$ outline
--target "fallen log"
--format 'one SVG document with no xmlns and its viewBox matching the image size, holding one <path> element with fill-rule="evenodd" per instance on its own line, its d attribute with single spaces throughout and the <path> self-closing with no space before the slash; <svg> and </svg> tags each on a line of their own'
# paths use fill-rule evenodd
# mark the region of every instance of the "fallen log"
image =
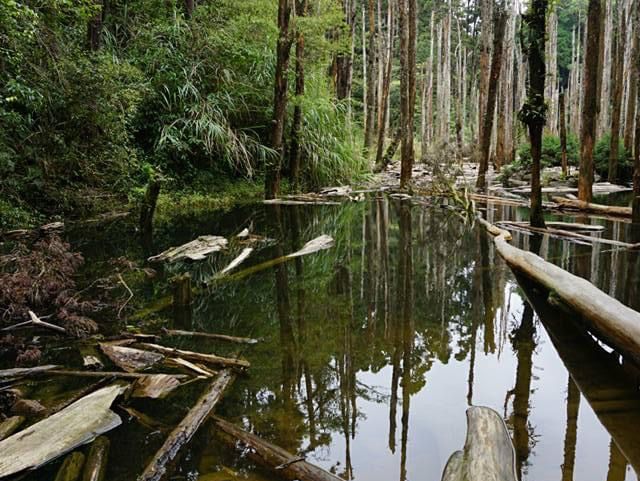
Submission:
<svg viewBox="0 0 640 481">
<path fill-rule="evenodd" d="M 73 370 L 51 369 L 53 370 L 45 371 L 47 374 L 64 376 L 75 377 L 101 378 L 106 377 L 134 380 L 163 374 L 137 373 L 133 373 L 113 371 L 77 371 Z M 186 379 L 191 376 L 180 374 L 172 374 L 173 377 L 177 379 Z"/>
<path fill-rule="evenodd" d="M 203 332 L 169 329 L 163 328 L 162 331 L 164 335 L 171 336 L 198 337 L 206 338 L 243 344 L 254 344 L 259 343 L 257 339 L 219 334 Z"/>
<path fill-rule="evenodd" d="M 515 451 L 506 426 L 499 414 L 490 408 L 472 406 L 467 411 L 467 433 L 463 451 L 457 451 L 452 454 L 445 466 L 441 481 L 464 481 L 473 480 L 514 481 L 518 479 L 515 467 Z"/>
<path fill-rule="evenodd" d="M 160 354 L 143 350 L 117 345 L 110 343 L 101 343 L 100 348 L 109 359 L 117 366 L 127 372 L 132 372 L 144 370 L 163 360 L 164 356 Z"/>
<path fill-rule="evenodd" d="M 590 232 L 600 232 L 605 230 L 605 227 L 601 225 L 593 224 L 576 223 L 557 221 L 545 221 L 546 226 L 563 230 L 581 232 L 579 231 Z M 529 226 L 531 222 L 525 221 L 501 221 L 498 223 L 504 225 L 525 226 Z"/>
<path fill-rule="evenodd" d="M 503 232 L 493 239 L 497 251 L 515 273 L 523 275 L 538 283 L 567 306 L 581 316 L 588 328 L 613 347 L 640 364 L 640 313 L 628 307 L 616 299 L 611 297 L 583 278 L 574 275 L 530 252 L 524 251 L 507 243 Z"/>
<path fill-rule="evenodd" d="M 0 442 L 0 478 L 21 472 L 28 469 L 34 469 L 59 457 L 82 445 L 92 441 L 98 436 L 120 425 L 122 420 L 110 408 L 115 398 L 123 392 L 124 388 L 118 385 L 112 385 L 92 393 L 59 412 L 5 439 Z"/>
<path fill-rule="evenodd" d="M 168 463 L 174 460 L 181 448 L 190 441 L 193 436 L 221 399 L 225 391 L 234 380 L 235 376 L 231 370 L 227 369 L 222 371 L 179 424 L 170 434 L 162 446 L 152 459 L 142 474 L 138 477 L 138 481 L 159 481 L 168 473 Z"/>
<path fill-rule="evenodd" d="M 201 236 L 194 240 L 178 247 L 172 247 L 157 255 L 148 258 L 148 262 L 156 262 L 165 261 L 171 263 L 183 259 L 187 259 L 197 261 L 205 259 L 207 255 L 221 250 L 227 246 L 228 241 L 224 237 L 209 235 L 205 236 Z"/>
<path fill-rule="evenodd" d="M 253 248 L 249 247 L 243 249 L 243 251 L 234 259 L 223 269 L 222 269 L 218 275 L 222 276 L 234 269 L 239 265 L 246 260 L 253 251 Z"/>
<path fill-rule="evenodd" d="M 140 346 L 149 349 L 168 355 L 181 357 L 185 359 L 199 362 L 203 362 L 226 367 L 241 368 L 246 368 L 250 367 L 250 363 L 246 360 L 221 357 L 213 354 L 207 354 L 190 351 L 182 350 L 175 348 L 171 348 L 155 344 L 147 343 L 139 343 Z"/>
<path fill-rule="evenodd" d="M 18 430 L 18 429 L 22 424 L 25 420 L 25 416 L 12 416 L 0 423 L 0 441 L 5 439 Z"/>
<path fill-rule="evenodd" d="M 56 369 L 56 368 L 60 366 L 54 365 L 45 365 L 28 368 L 15 368 L 3 370 L 0 370 L 0 379 L 5 378 L 15 378 L 29 376 L 37 374 Z"/>
<path fill-rule="evenodd" d="M 275 472 L 286 480 L 313 481 L 343 481 L 341 478 L 315 465 L 308 462 L 302 458 L 264 440 L 254 434 L 247 432 L 236 426 L 220 418 L 214 417 L 215 422 L 220 438 L 232 447 L 238 448 L 238 442 L 248 448 L 247 453 L 248 457 L 255 462 Z"/>
<path fill-rule="evenodd" d="M 137 379 L 134 383 L 132 387 L 133 388 L 132 397 L 143 397 L 155 399 L 160 399 L 166 397 L 171 392 L 180 386 L 180 382 L 173 375 L 161 374 L 154 374 Z"/>
<path fill-rule="evenodd" d="M 106 470 L 108 457 L 110 446 L 110 442 L 108 438 L 104 436 L 99 436 L 92 444 L 88 453 L 82 476 L 82 481 L 104 481 Z"/>
<path fill-rule="evenodd" d="M 568 209 L 590 212 L 614 216 L 631 217 L 632 213 L 632 207 L 611 206 L 591 203 L 583 201 L 554 196 L 552 200 L 561 207 Z"/>
<path fill-rule="evenodd" d="M 213 377 L 218 373 L 207 368 L 202 365 L 195 364 L 191 362 L 181 358 L 177 357 L 178 358 L 170 358 L 166 359 L 166 364 L 175 367 L 182 367 L 194 372 L 200 375 L 207 377 Z"/>
<path fill-rule="evenodd" d="M 485 227 L 487 231 L 494 235 L 494 236 L 503 235 L 506 240 L 512 240 L 511 234 L 507 231 L 499 228 L 490 223 L 478 215 L 477 219 L 479 223 Z"/>
<path fill-rule="evenodd" d="M 55 481 L 79 481 L 85 461 L 85 455 L 78 451 L 74 451 L 67 456 L 59 469 L 55 478 Z"/>
</svg>

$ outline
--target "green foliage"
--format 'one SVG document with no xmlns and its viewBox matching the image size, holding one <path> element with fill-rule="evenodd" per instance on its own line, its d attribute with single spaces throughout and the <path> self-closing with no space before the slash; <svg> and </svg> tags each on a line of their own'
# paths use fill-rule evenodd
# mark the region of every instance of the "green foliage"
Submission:
<svg viewBox="0 0 640 481">
<path fill-rule="evenodd" d="M 611 133 L 607 133 L 597 141 L 594 151 L 594 164 L 596 172 L 605 180 L 608 176 L 611 138 Z M 633 162 L 630 155 L 624 147 L 623 140 L 620 138 L 618 150 L 618 173 L 619 181 L 624 182 L 631 182 L 633 174 Z"/>
<path fill-rule="evenodd" d="M 544 135 L 542 143 L 542 155 L 541 161 L 543 167 L 561 166 L 562 154 L 560 139 L 558 136 L 550 135 Z M 573 134 L 567 134 L 567 157 L 569 165 L 578 165 L 579 155 L 579 143 L 577 137 Z M 524 142 L 518 148 L 517 153 L 516 168 L 529 168 L 532 163 L 530 146 L 530 142 Z"/>
</svg>

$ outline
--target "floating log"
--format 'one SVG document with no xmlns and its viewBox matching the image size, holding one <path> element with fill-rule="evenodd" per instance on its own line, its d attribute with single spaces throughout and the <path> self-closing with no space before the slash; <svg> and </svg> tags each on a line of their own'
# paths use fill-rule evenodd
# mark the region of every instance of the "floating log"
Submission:
<svg viewBox="0 0 640 481">
<path fill-rule="evenodd" d="M 85 455 L 78 451 L 74 451 L 66 457 L 58 471 L 54 481 L 79 481 L 85 461 Z"/>
<path fill-rule="evenodd" d="M 587 232 L 600 232 L 605 230 L 605 227 L 601 225 L 593 224 L 576 223 L 556 221 L 544 221 L 547 227 L 555 228 L 570 231 L 574 231 L 578 232 L 582 231 Z M 500 221 L 499 224 L 505 225 L 522 226 L 530 226 L 529 221 Z"/>
<path fill-rule="evenodd" d="M 83 398 L 59 412 L 11 436 L 0 442 L 0 478 L 21 472 L 27 469 L 33 469 L 49 462 L 82 445 L 92 441 L 98 436 L 120 425 L 121 421 L 120 417 L 111 411 L 110 407 L 116 397 L 125 389 L 117 384 L 99 390 Z"/>
<path fill-rule="evenodd" d="M 207 354 L 177 349 L 149 343 L 139 343 L 140 346 L 168 355 L 181 357 L 185 359 L 200 362 L 210 363 L 216 365 L 221 365 L 227 367 L 242 368 L 246 368 L 250 367 L 250 363 L 246 360 L 221 357 L 213 354 Z"/>
<path fill-rule="evenodd" d="M 512 239 L 511 235 L 508 231 L 500 229 L 479 216 L 477 218 L 479 223 L 485 227 L 487 231 L 496 236 L 499 235 L 504 235 L 506 240 L 510 240 Z"/>
<path fill-rule="evenodd" d="M 155 399 L 163 398 L 178 387 L 181 385 L 174 375 L 160 374 L 154 374 L 137 379 L 134 383 L 132 397 L 145 397 Z"/>
<path fill-rule="evenodd" d="M 221 334 L 203 332 L 169 329 L 163 328 L 162 331 L 164 335 L 171 336 L 198 337 L 243 344 L 254 344 L 259 343 L 257 339 L 243 337 L 239 337 Z"/>
<path fill-rule="evenodd" d="M 101 343 L 100 347 L 107 357 L 117 366 L 127 372 L 133 372 L 146 369 L 163 360 L 164 356 L 158 353 L 117 345 L 110 343 Z"/>
<path fill-rule="evenodd" d="M 227 246 L 228 241 L 224 237 L 210 235 L 206 236 L 201 236 L 194 240 L 181 246 L 170 248 L 157 255 L 148 258 L 148 262 L 157 262 L 164 261 L 172 263 L 179 260 L 186 259 L 197 261 L 205 259 L 207 255 L 221 250 Z"/>
<path fill-rule="evenodd" d="M 147 466 L 142 475 L 138 477 L 138 481 L 160 481 L 167 473 L 169 463 L 174 460 L 181 448 L 190 441 L 193 436 L 221 399 L 225 391 L 236 377 L 231 370 L 226 369 L 222 371 L 179 424 L 170 434 L 162 446 Z"/>
<path fill-rule="evenodd" d="M 22 424 L 25 420 L 25 416 L 12 416 L 0 423 L 0 441 L 5 439 L 18 430 L 18 429 Z"/>
<path fill-rule="evenodd" d="M 0 370 L 0 379 L 5 378 L 16 378 L 34 375 L 37 374 L 55 369 L 60 366 L 54 365 L 45 365 L 28 368 L 15 368 L 3 370 Z"/>
<path fill-rule="evenodd" d="M 243 249 L 243 251 L 234 259 L 223 269 L 222 269 L 218 275 L 222 276 L 234 269 L 239 265 L 246 260 L 253 251 L 253 248 L 249 247 Z"/>
<path fill-rule="evenodd" d="M 110 447 L 110 442 L 108 438 L 104 436 L 99 436 L 91 445 L 86 461 L 83 472 L 82 481 L 104 481 L 107 465 L 108 456 Z"/>
<path fill-rule="evenodd" d="M 490 408 L 472 406 L 467 411 L 467 433 L 463 451 L 455 451 L 447 462 L 442 477 L 442 481 L 466 481 L 470 480 L 505 481 L 514 481 L 518 479 L 515 467 L 515 451 L 506 426 L 499 414 Z"/>
<path fill-rule="evenodd" d="M 248 457 L 257 463 L 275 472 L 280 476 L 288 480 L 311 481 L 345 481 L 335 475 L 315 465 L 308 462 L 301 457 L 293 454 L 260 438 L 254 434 L 247 432 L 236 426 L 220 418 L 215 417 L 215 423 L 219 435 L 224 442 L 235 448 L 239 442 L 248 448 L 247 453 Z"/>
<path fill-rule="evenodd" d="M 494 240 L 496 249 L 514 272 L 524 275 L 542 286 L 583 318 L 589 328 L 615 348 L 640 364 L 640 314 L 617 300 L 611 297 L 583 278 L 574 275 L 530 252 L 524 251 L 508 244 L 505 238 L 505 230 L 499 229 L 500 233 Z"/>
<path fill-rule="evenodd" d="M 554 196 L 551 199 L 561 207 L 569 209 L 590 212 L 614 216 L 631 217 L 632 213 L 632 207 L 611 206 L 591 203 L 583 201 Z"/>
<path fill-rule="evenodd" d="M 44 371 L 48 374 L 75 377 L 82 377 L 97 378 L 110 377 L 124 379 L 134 380 L 156 375 L 160 374 L 138 373 L 133 373 L 113 371 L 83 371 L 67 370 L 53 369 L 48 371 Z M 191 377 L 187 375 L 175 374 L 176 375 L 171 375 L 177 379 L 185 379 Z"/>
<path fill-rule="evenodd" d="M 207 377 L 212 377 L 217 374 L 216 372 L 206 368 L 204 366 L 192 363 L 184 359 L 178 357 L 176 358 L 168 358 L 166 361 L 167 364 L 179 367 L 183 367 L 188 369 L 200 375 Z"/>
</svg>

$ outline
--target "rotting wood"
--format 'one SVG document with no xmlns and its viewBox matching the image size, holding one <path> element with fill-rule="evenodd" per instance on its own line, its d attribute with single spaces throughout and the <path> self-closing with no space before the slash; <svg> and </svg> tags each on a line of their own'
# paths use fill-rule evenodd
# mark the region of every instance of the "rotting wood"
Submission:
<svg viewBox="0 0 640 481">
<path fill-rule="evenodd" d="M 452 454 L 445 467 L 441 481 L 489 480 L 494 481 L 514 481 L 518 479 L 515 467 L 515 451 L 506 426 L 503 420 L 497 412 L 487 407 L 472 406 L 466 411 L 467 421 L 467 433 L 463 451 L 457 451 Z"/>
<path fill-rule="evenodd" d="M 0 441 L 5 439 L 18 430 L 25 420 L 25 416 L 13 416 L 6 419 L 0 423 Z"/>
<path fill-rule="evenodd" d="M 222 250 L 227 246 L 228 242 L 224 237 L 218 236 L 208 235 L 206 236 L 201 236 L 196 239 L 178 247 L 172 247 L 157 255 L 148 258 L 148 262 L 159 262 L 164 261 L 172 263 L 179 260 L 186 259 L 197 261 L 205 259 L 207 255 Z"/>
<path fill-rule="evenodd" d="M 214 364 L 215 365 L 221 365 L 227 367 L 242 368 L 246 368 L 250 367 L 250 363 L 246 360 L 221 357 L 213 354 L 207 354 L 167 347 L 155 344 L 147 343 L 139 343 L 140 346 L 149 349 L 159 352 L 166 355 L 177 356 L 189 360 Z"/>
<path fill-rule="evenodd" d="M 616 299 L 611 297 L 583 278 L 574 275 L 530 252 L 524 251 L 507 243 L 504 230 L 500 229 L 501 233 L 494 238 L 496 249 L 513 271 L 531 279 L 539 284 L 583 318 L 589 329 L 610 345 L 640 364 L 640 313 L 628 307 Z"/>
<path fill-rule="evenodd" d="M 561 207 L 569 209 L 590 212 L 615 216 L 631 217 L 632 213 L 631 207 L 613 206 L 603 205 L 594 203 L 554 196 L 551 199 Z"/>
<path fill-rule="evenodd" d="M 139 349 L 106 343 L 101 343 L 100 347 L 106 356 L 117 366 L 127 372 L 134 372 L 146 369 L 163 360 L 164 356 L 160 354 Z"/>
<path fill-rule="evenodd" d="M 222 269 L 218 275 L 222 276 L 234 269 L 247 259 L 253 251 L 254 248 L 248 247 L 243 249 L 241 253 L 235 258 L 223 269 Z"/>
<path fill-rule="evenodd" d="M 174 306 L 183 307 L 191 306 L 192 300 L 192 287 L 191 276 L 188 272 L 179 276 L 174 277 L 171 282 L 173 293 L 173 302 Z"/>
<path fill-rule="evenodd" d="M 130 406 L 119 406 L 119 408 L 123 410 L 138 422 L 139 424 L 152 431 L 158 430 L 161 431 L 169 431 L 170 427 L 133 408 Z"/>
<path fill-rule="evenodd" d="M 155 374 L 137 379 L 134 383 L 132 387 L 133 388 L 132 397 L 143 397 L 155 399 L 163 398 L 178 387 L 181 386 L 179 382 L 173 375 L 163 374 Z"/>
<path fill-rule="evenodd" d="M 92 378 L 103 377 L 109 377 L 133 380 L 156 375 L 158 374 L 142 373 L 135 373 L 112 371 L 81 371 L 71 370 L 53 369 L 48 371 L 43 371 L 47 374 L 74 377 L 88 377 Z M 186 379 L 191 376 L 180 374 L 171 375 L 177 379 Z"/>
<path fill-rule="evenodd" d="M 29 309 L 28 313 L 30 317 L 31 323 L 36 326 L 48 329 L 63 334 L 67 335 L 67 331 L 65 328 L 43 321 L 33 312 Z"/>
<path fill-rule="evenodd" d="M 223 419 L 215 417 L 215 422 L 220 438 L 226 443 L 237 449 L 239 442 L 248 448 L 247 453 L 248 457 L 255 462 L 271 470 L 287 480 L 312 481 L 343 481 L 341 478 L 319 467 L 308 462 L 299 456 L 290 453 L 285 450 L 262 439 L 254 434 L 247 432 Z"/>
<path fill-rule="evenodd" d="M 55 478 L 55 481 L 79 481 L 85 461 L 85 455 L 79 451 L 74 451 L 67 456 L 59 469 Z"/>
<path fill-rule="evenodd" d="M 110 442 L 108 438 L 104 436 L 99 436 L 91 445 L 84 468 L 82 477 L 82 481 L 104 481 L 105 477 L 109 452 L 110 446 Z"/>
<path fill-rule="evenodd" d="M 28 368 L 15 368 L 3 370 L 0 370 L 0 379 L 7 378 L 16 378 L 28 376 L 41 373 L 55 369 L 60 366 L 54 365 L 44 365 Z"/>
<path fill-rule="evenodd" d="M 38 467 L 51 461 L 71 451 L 77 447 L 92 441 L 98 436 L 120 425 L 122 420 L 110 408 L 116 397 L 121 394 L 124 388 L 119 385 L 113 385 L 99 390 L 83 398 L 59 412 L 11 436 L 0 442 L 0 478 Z"/>
<path fill-rule="evenodd" d="M 221 334 L 203 332 L 169 329 L 163 328 L 162 331 L 164 335 L 171 336 L 198 337 L 243 344 L 255 344 L 259 342 L 257 339 L 243 337 L 239 337 Z"/>
<path fill-rule="evenodd" d="M 182 358 L 177 357 L 175 358 L 166 358 L 166 364 L 176 367 L 182 367 L 201 375 L 208 377 L 212 377 L 217 374 L 216 372 L 206 368 L 204 366 L 192 363 Z"/>
<path fill-rule="evenodd" d="M 477 219 L 479 223 L 485 227 L 487 231 L 494 235 L 504 235 L 506 240 L 511 240 L 512 238 L 509 232 L 499 228 L 490 223 L 478 215 Z"/>
<path fill-rule="evenodd" d="M 138 481 L 160 481 L 167 473 L 169 464 L 177 455 L 182 447 L 189 442 L 198 429 L 222 398 L 226 390 L 236 377 L 231 370 L 225 368 L 212 383 L 175 429 L 170 434 L 145 469 L 142 475 L 138 477 Z"/>
<path fill-rule="evenodd" d="M 97 390 L 102 387 L 113 379 L 113 377 L 104 377 L 96 382 L 78 391 L 68 398 L 59 403 L 52 407 L 51 407 L 46 410 L 47 415 L 51 415 L 62 410 L 87 395 Z"/>
<path fill-rule="evenodd" d="M 593 224 L 575 223 L 556 221 L 547 221 L 546 223 L 547 227 L 555 228 L 564 230 L 571 231 L 599 232 L 604 231 L 605 227 L 601 225 Z M 525 226 L 529 226 L 529 221 L 500 221 L 499 223 L 502 225 Z"/>
</svg>

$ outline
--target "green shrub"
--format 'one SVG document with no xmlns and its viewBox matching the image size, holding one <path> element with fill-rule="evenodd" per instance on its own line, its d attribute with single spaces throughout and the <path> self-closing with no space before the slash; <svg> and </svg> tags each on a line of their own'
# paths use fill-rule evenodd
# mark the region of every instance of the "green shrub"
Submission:
<svg viewBox="0 0 640 481">
<path fill-rule="evenodd" d="M 560 166 L 562 158 L 561 153 L 561 145 L 559 136 L 549 135 L 544 135 L 542 145 L 542 154 L 541 159 L 543 167 L 547 167 Z M 567 134 L 567 157 L 569 165 L 573 166 L 578 165 L 579 153 L 579 143 L 577 137 L 573 134 Z M 525 142 L 520 145 L 517 152 L 518 153 L 516 164 L 518 168 L 529 168 L 532 160 L 531 157 L 530 142 Z"/>
<path fill-rule="evenodd" d="M 610 150 L 611 137 L 610 133 L 606 133 L 602 138 L 597 141 L 594 151 L 594 162 L 596 171 L 605 181 L 608 177 Z M 627 182 L 631 181 L 633 173 L 633 163 L 630 156 L 624 147 L 623 140 L 620 138 L 618 152 L 618 182 Z"/>
</svg>

